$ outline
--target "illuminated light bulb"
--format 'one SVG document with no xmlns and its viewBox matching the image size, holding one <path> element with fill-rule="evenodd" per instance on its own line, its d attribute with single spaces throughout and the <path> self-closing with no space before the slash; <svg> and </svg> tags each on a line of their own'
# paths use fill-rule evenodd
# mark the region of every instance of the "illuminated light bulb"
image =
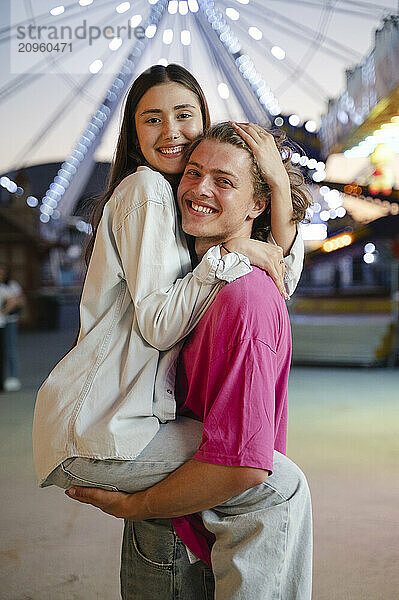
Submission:
<svg viewBox="0 0 399 600">
<path fill-rule="evenodd" d="M 15 193 L 18 187 L 16 183 L 12 181 L 11 180 L 7 187 L 8 191 L 11 193 Z"/>
<path fill-rule="evenodd" d="M 50 219 L 50 216 L 46 214 L 42 213 L 40 216 L 40 221 L 44 223 L 48 223 Z"/>
<path fill-rule="evenodd" d="M 179 2 L 179 6 L 178 11 L 179 9 L 179 14 L 184 16 L 185 15 L 188 13 L 188 5 L 186 0 L 180 0 Z"/>
<path fill-rule="evenodd" d="M 89 65 L 89 70 L 92 74 L 96 74 L 97 73 L 101 70 L 103 66 L 103 62 L 99 59 L 98 59 L 94 61 Z"/>
<path fill-rule="evenodd" d="M 352 242 L 352 237 L 349 235 L 344 235 L 343 238 L 345 245 L 346 247 L 346 245 L 350 245 Z"/>
<path fill-rule="evenodd" d="M 376 249 L 375 245 L 374 244 L 370 242 L 371 243 L 367 243 L 364 247 L 364 252 L 367 253 L 373 253 Z"/>
<path fill-rule="evenodd" d="M 65 7 L 61 5 L 56 7 L 55 7 L 50 10 L 50 14 L 53 16 L 57 16 L 65 12 Z"/>
<path fill-rule="evenodd" d="M 8 177 L 3 176 L 0 180 L 0 185 L 5 188 L 7 188 L 8 184 L 10 183 L 10 179 Z"/>
<path fill-rule="evenodd" d="M 305 128 L 308 132 L 313 133 L 316 131 L 317 127 L 317 125 L 315 121 L 313 120 L 308 120 L 305 124 Z"/>
<path fill-rule="evenodd" d="M 191 34 L 189 30 L 182 30 L 181 33 L 181 43 L 186 46 L 191 44 Z"/>
<path fill-rule="evenodd" d="M 278 60 L 284 60 L 284 59 L 286 55 L 285 51 L 280 47 L 278 46 L 273 46 L 270 51 L 271 51 L 272 55 Z"/>
<path fill-rule="evenodd" d="M 328 221 L 330 217 L 329 211 L 324 210 L 320 212 L 320 219 L 323 221 Z"/>
<path fill-rule="evenodd" d="M 317 163 L 316 159 L 312 159 L 314 158 L 310 159 L 309 158 L 307 165 L 308 169 L 312 170 L 316 168 Z"/>
<path fill-rule="evenodd" d="M 123 2 L 116 7 L 116 12 L 120 13 L 118 14 L 122 14 L 125 12 L 130 9 L 130 2 Z"/>
<path fill-rule="evenodd" d="M 148 0 L 149 4 L 153 5 L 157 4 L 158 0 Z"/>
<path fill-rule="evenodd" d="M 39 201 L 38 200 L 36 197 L 32 196 L 28 196 L 26 200 L 27 205 L 31 207 L 35 207 L 38 206 Z"/>
<path fill-rule="evenodd" d="M 337 215 L 335 209 L 331 209 L 329 212 L 330 219 L 335 219 Z"/>
<path fill-rule="evenodd" d="M 130 20 L 130 26 L 133 28 L 137 27 L 142 21 L 142 16 L 139 14 L 135 14 L 137 15 L 132 16 Z"/>
<path fill-rule="evenodd" d="M 291 157 L 291 161 L 293 164 L 297 164 L 299 162 L 300 158 L 300 157 L 299 153 L 295 152 L 294 152 Z"/>
<path fill-rule="evenodd" d="M 161 65 L 165 67 L 168 65 L 168 62 L 166 58 L 160 58 L 157 64 Z"/>
<path fill-rule="evenodd" d="M 318 170 L 324 170 L 325 168 L 325 163 L 321 161 L 319 161 L 318 163 L 317 161 L 316 168 Z"/>
<path fill-rule="evenodd" d="M 157 30 L 157 26 L 155 24 L 151 24 L 146 28 L 145 33 L 146 37 L 150 39 L 154 37 Z"/>
<path fill-rule="evenodd" d="M 314 213 L 317 213 L 321 211 L 321 207 L 320 203 L 316 202 L 314 202 L 314 204 L 312 206 Z"/>
<path fill-rule="evenodd" d="M 93 3 L 93 0 L 79 0 L 79 4 L 82 6 L 87 6 Z"/>
<path fill-rule="evenodd" d="M 305 156 L 301 156 L 299 160 L 299 164 L 302 166 L 306 166 L 308 163 L 308 157 L 304 155 Z"/>
<path fill-rule="evenodd" d="M 227 16 L 232 20 L 236 21 L 237 20 L 239 19 L 240 15 L 240 13 L 236 10 L 234 8 L 228 7 L 225 11 Z"/>
<path fill-rule="evenodd" d="M 164 43 L 168 45 L 172 43 L 173 39 L 173 30 L 171 29 L 166 29 L 163 33 L 163 43 Z"/>
<path fill-rule="evenodd" d="M 364 253 L 363 259 L 366 264 L 372 264 L 375 260 L 375 255 L 371 253 L 366 253 L 365 255 Z"/>
<path fill-rule="evenodd" d="M 189 8 L 192 13 L 195 13 L 199 11 L 199 6 L 197 0 L 188 0 L 188 4 Z"/>
<path fill-rule="evenodd" d="M 176 14 L 178 10 L 179 4 L 178 5 L 178 0 L 170 0 L 168 4 L 168 12 L 171 14 Z"/>
<path fill-rule="evenodd" d="M 282 117 L 276 117 L 274 121 L 274 123 L 277 127 L 281 127 L 284 123 L 284 121 Z"/>
<path fill-rule="evenodd" d="M 338 207 L 336 211 L 337 217 L 341 218 L 345 216 L 346 212 L 346 210 L 345 208 L 341 206 L 342 207 Z"/>
<path fill-rule="evenodd" d="M 248 32 L 249 34 L 253 39 L 257 41 L 261 40 L 263 35 L 261 30 L 256 27 L 252 26 L 253 27 L 249 27 Z"/>
<path fill-rule="evenodd" d="M 56 220 L 60 218 L 61 214 L 59 210 L 54 210 L 52 215 L 51 216 L 52 219 Z"/>
<path fill-rule="evenodd" d="M 221 98 L 224 99 L 228 99 L 230 94 L 229 91 L 228 85 L 224 83 L 220 83 L 218 86 L 218 92 Z"/>
<path fill-rule="evenodd" d="M 290 125 L 294 126 L 298 126 L 300 122 L 300 119 L 298 115 L 294 114 L 291 114 L 288 120 L 290 124 Z"/>
<path fill-rule="evenodd" d="M 236 1 L 242 4 L 245 5 L 249 3 L 249 0 L 238 0 Z"/>
<path fill-rule="evenodd" d="M 115 37 L 109 44 L 109 49 L 113 51 L 115 51 L 121 47 L 122 43 L 122 39 L 118 37 Z"/>
<path fill-rule="evenodd" d="M 322 196 L 326 195 L 330 190 L 330 188 L 329 187 L 324 185 L 325 186 L 321 186 L 319 191 Z"/>
</svg>

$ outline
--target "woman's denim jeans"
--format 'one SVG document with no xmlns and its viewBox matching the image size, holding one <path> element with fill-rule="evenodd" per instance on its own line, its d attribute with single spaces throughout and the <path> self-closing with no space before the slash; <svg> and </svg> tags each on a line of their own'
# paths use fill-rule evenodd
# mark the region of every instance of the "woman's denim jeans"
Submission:
<svg viewBox="0 0 399 600">
<path fill-rule="evenodd" d="M 214 596 L 214 577 L 211 569 L 201 561 L 191 564 L 184 545 L 175 532 L 169 519 L 155 519 L 157 520 L 139 522 L 125 521 L 122 551 L 121 578 L 121 594 L 123 600 L 178 600 L 212 600 Z"/>
<path fill-rule="evenodd" d="M 245 492 L 212 509 L 201 512 L 206 529 L 215 533 L 216 539 L 211 554 L 216 600 L 310 600 L 312 581 L 312 518 L 310 494 L 305 476 L 289 458 L 275 451 L 273 472 L 264 483 Z M 81 458 L 69 458 L 51 474 L 44 485 L 57 485 L 63 488 L 79 485 L 131 492 L 143 490 L 157 483 L 193 456 L 201 441 L 202 423 L 183 417 L 163 425 L 153 440 L 134 461 L 97 460 Z M 133 524 L 126 522 L 122 555 L 121 579 L 124 600 L 146 600 L 147 596 L 139 595 L 134 591 L 146 587 L 141 581 L 151 577 L 143 565 L 150 566 L 139 555 L 159 564 L 155 570 L 163 582 L 162 589 L 168 591 L 152 597 L 168 600 L 179 598 L 186 600 L 202 600 L 211 589 L 200 585 L 205 567 L 204 563 L 190 565 L 185 555 L 183 564 L 180 551 L 184 547 L 172 532 L 163 538 L 159 524 L 153 521 Z M 186 577 L 194 576 L 193 583 L 186 582 L 185 595 L 179 595 L 176 590 L 181 587 L 181 573 Z M 144 552 L 145 543 L 149 549 L 149 556 Z M 165 562 L 163 570 L 158 566 Z"/>
</svg>

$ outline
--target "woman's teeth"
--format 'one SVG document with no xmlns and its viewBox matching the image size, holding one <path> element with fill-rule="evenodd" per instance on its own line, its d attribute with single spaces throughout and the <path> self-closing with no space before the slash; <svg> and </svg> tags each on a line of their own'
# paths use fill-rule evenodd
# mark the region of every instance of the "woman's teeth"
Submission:
<svg viewBox="0 0 399 600">
<path fill-rule="evenodd" d="M 210 208 L 209 207 L 201 206 L 193 202 L 191 202 L 191 208 L 197 212 L 203 212 L 209 214 L 217 212 L 217 211 Z"/>
<path fill-rule="evenodd" d="M 179 145 L 179 146 L 164 148 L 159 148 L 160 153 L 168 155 L 180 153 L 183 149 L 184 147 L 183 145 Z"/>
</svg>

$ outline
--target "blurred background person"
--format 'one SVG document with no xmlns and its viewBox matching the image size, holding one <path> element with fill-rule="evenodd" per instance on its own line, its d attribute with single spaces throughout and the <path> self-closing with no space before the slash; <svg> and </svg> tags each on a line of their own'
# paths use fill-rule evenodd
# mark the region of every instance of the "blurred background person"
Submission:
<svg viewBox="0 0 399 600">
<path fill-rule="evenodd" d="M 1 305 L 0 328 L 2 329 L 0 345 L 2 346 L 2 350 L 0 354 L 2 364 L 0 370 L 2 386 L 5 391 L 20 391 L 21 385 L 19 378 L 19 365 L 17 344 L 18 326 L 19 316 L 25 303 L 24 295 L 21 287 L 18 282 L 10 278 L 10 269 L 5 265 L 0 263 L 0 307 Z"/>
</svg>

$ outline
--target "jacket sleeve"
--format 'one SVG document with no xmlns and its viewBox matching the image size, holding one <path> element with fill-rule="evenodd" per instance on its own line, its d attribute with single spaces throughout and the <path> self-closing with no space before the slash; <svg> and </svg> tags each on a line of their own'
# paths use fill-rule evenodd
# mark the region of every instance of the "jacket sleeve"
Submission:
<svg viewBox="0 0 399 600">
<path fill-rule="evenodd" d="M 304 242 L 299 228 L 297 225 L 297 233 L 289 254 L 284 258 L 287 268 L 284 276 L 284 280 L 287 293 L 291 296 L 294 292 L 297 286 L 301 276 L 303 268 L 304 254 Z M 271 243 L 276 244 L 271 232 L 268 237 L 268 242 Z"/>
<path fill-rule="evenodd" d="M 232 281 L 252 270 L 247 258 L 237 253 L 232 253 L 221 258 L 219 246 L 209 249 L 199 264 L 193 271 L 182 277 L 182 269 L 188 265 L 182 265 L 182 252 L 185 252 L 189 262 L 188 252 L 178 240 L 181 234 L 177 230 L 178 226 L 175 209 L 158 198 L 151 197 L 146 190 L 142 190 L 140 200 L 123 216 L 114 232 L 118 252 L 120 256 L 123 272 L 134 306 L 139 328 L 144 339 L 152 346 L 162 351 L 169 349 L 185 336 L 195 326 L 207 305 L 222 283 Z"/>
</svg>

